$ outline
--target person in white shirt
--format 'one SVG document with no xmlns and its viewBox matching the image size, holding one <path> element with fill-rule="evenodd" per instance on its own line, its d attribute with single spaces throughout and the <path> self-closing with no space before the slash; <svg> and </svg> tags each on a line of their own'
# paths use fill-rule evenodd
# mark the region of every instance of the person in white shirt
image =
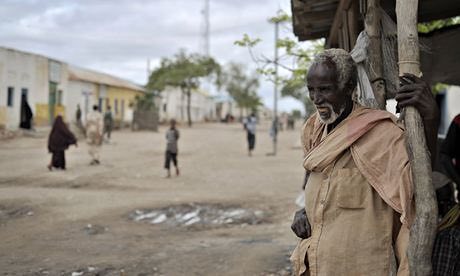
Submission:
<svg viewBox="0 0 460 276">
<path fill-rule="evenodd" d="M 93 111 L 88 114 L 86 120 L 86 132 L 87 142 L 89 146 L 89 153 L 92 159 L 89 165 L 96 165 L 100 164 L 100 149 L 102 145 L 103 131 L 104 130 L 103 117 L 99 111 L 97 105 L 93 105 Z"/>
</svg>

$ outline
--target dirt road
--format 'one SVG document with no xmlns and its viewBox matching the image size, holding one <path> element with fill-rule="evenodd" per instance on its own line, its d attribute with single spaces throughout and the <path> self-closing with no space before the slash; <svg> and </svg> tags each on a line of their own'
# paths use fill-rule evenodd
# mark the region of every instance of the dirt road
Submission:
<svg viewBox="0 0 460 276">
<path fill-rule="evenodd" d="M 298 208 L 294 202 L 302 183 L 301 150 L 293 147 L 299 144 L 299 131 L 280 132 L 277 157 L 266 157 L 272 147 L 267 127 L 259 126 L 254 157 L 247 157 L 245 135 L 240 125 L 202 124 L 192 128 L 180 127 L 179 156 L 181 176 L 165 180 L 163 166 L 165 142 L 165 126 L 158 133 L 119 131 L 113 133 L 112 143 L 103 145 L 101 166 L 89 166 L 89 158 L 84 140 L 66 152 L 68 170 L 48 172 L 46 166 L 51 156 L 46 152 L 46 137 L 37 138 L 25 137 L 0 141 L 0 275 L 253 275 L 289 275 L 288 255 L 297 241 L 289 229 L 293 212 Z"/>
</svg>

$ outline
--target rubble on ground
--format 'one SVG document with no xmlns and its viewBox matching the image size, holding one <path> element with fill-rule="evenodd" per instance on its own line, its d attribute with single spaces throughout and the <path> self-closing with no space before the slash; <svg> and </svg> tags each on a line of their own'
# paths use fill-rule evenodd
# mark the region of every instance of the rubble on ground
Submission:
<svg viewBox="0 0 460 276">
<path fill-rule="evenodd" d="M 91 235 L 95 235 L 102 234 L 108 231 L 108 227 L 106 227 L 99 225 L 88 224 L 83 230 L 84 230 L 86 234 Z"/>
<path fill-rule="evenodd" d="M 8 221 L 12 219 L 16 219 L 24 217 L 32 216 L 35 214 L 30 206 L 17 206 L 13 204 L 0 204 L 0 225 L 6 224 L 7 222 Z"/>
<path fill-rule="evenodd" d="M 197 228 L 210 227 L 218 227 L 234 225 L 254 225 L 268 222 L 266 212 L 259 210 L 246 209 L 238 206 L 227 206 L 219 204 L 205 204 L 191 203 L 165 207 L 157 209 L 138 209 L 130 213 L 129 217 L 132 221 L 139 222 L 146 222 L 152 224 L 161 224 L 176 227 L 193 227 Z"/>
</svg>

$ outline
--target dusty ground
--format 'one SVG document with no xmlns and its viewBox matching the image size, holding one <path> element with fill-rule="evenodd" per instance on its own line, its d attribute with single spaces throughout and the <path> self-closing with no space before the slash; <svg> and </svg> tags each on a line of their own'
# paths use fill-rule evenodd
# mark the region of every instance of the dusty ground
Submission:
<svg viewBox="0 0 460 276">
<path fill-rule="evenodd" d="M 181 127 L 179 162 L 182 175 L 165 180 L 163 167 L 165 126 L 157 133 L 120 131 L 114 132 L 112 142 L 103 146 L 101 166 L 90 166 L 85 143 L 81 141 L 78 148 L 73 147 L 66 152 L 68 171 L 47 172 L 46 165 L 50 157 L 46 150 L 46 135 L 37 138 L 25 137 L 0 141 L 0 275 L 237 275 L 289 275 L 288 255 L 295 245 L 296 240 L 289 228 L 293 213 L 297 208 L 294 202 L 302 183 L 301 150 L 293 147 L 299 144 L 299 131 L 280 132 L 278 154 L 275 158 L 266 156 L 272 149 L 267 127 L 259 126 L 254 157 L 247 157 L 245 135 L 240 125 L 204 124 L 191 128 Z M 189 203 L 210 204 L 216 208 L 243 208 L 261 213 L 264 218 L 253 223 L 233 223 L 220 225 L 193 227 L 163 223 L 152 224 L 147 221 L 135 221 L 130 214 L 173 206 L 184 206 Z"/>
</svg>

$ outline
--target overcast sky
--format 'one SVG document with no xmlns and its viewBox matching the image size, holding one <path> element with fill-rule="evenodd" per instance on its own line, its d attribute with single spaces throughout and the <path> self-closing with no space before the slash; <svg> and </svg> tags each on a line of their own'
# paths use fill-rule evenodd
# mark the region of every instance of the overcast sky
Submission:
<svg viewBox="0 0 460 276">
<path fill-rule="evenodd" d="M 170 57 L 183 47 L 189 52 L 204 52 L 203 40 L 204 20 L 202 14 L 205 0 L 74 0 L 2 0 L 0 7 L 0 45 L 30 52 L 41 54 L 79 66 L 112 74 L 145 85 L 147 77 L 147 58 L 151 59 L 153 69 L 162 57 Z M 290 0 L 210 0 L 210 54 L 223 64 L 232 61 L 254 66 L 246 48 L 234 46 L 233 42 L 247 33 L 252 37 L 259 37 L 263 41 L 255 48 L 255 53 L 273 56 L 274 28 L 266 19 L 272 16 L 280 9 L 290 12 Z M 273 107 L 273 85 L 261 79 L 261 86 L 258 92 L 266 106 Z M 292 99 L 281 99 L 280 110 L 302 109 L 302 104 Z M 291 25 L 281 28 L 281 37 L 291 36 Z"/>
</svg>

